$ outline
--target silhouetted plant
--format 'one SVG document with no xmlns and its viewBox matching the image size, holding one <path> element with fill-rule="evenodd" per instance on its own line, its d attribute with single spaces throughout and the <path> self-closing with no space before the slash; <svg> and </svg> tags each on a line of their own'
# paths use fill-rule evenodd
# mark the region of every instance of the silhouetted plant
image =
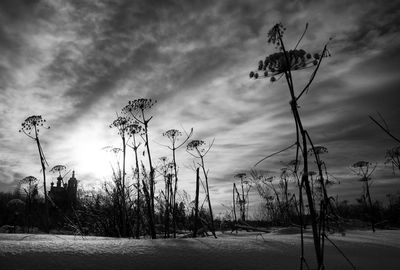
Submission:
<svg viewBox="0 0 400 270">
<path fill-rule="evenodd" d="M 154 240 L 156 238 L 156 234 L 154 220 L 154 191 L 155 187 L 154 182 L 155 174 L 155 170 L 152 164 L 151 154 L 150 150 L 148 132 L 148 124 L 154 116 L 146 117 L 145 113 L 149 110 L 155 105 L 157 101 L 150 99 L 137 99 L 129 102 L 122 110 L 125 114 L 131 115 L 138 122 L 143 125 L 143 129 L 144 137 L 142 137 L 146 146 L 149 165 L 149 193 L 150 199 L 149 203 L 150 211 L 149 221 L 150 225 L 151 236 Z"/>
<path fill-rule="evenodd" d="M 292 179 L 294 174 L 293 170 L 291 170 L 289 166 L 292 165 L 293 161 L 289 162 L 288 167 L 285 167 L 281 168 L 280 178 L 279 183 L 279 187 L 281 191 L 282 196 L 283 216 L 287 221 L 288 222 L 290 221 L 291 213 L 291 204 L 292 198 L 290 193 L 289 192 L 289 183 L 290 183 Z"/>
<path fill-rule="evenodd" d="M 208 172 L 205 167 L 205 164 L 204 159 L 207 154 L 210 150 L 214 142 L 214 139 L 212 142 L 206 149 L 205 147 L 206 143 L 204 141 L 200 140 L 191 140 L 187 145 L 187 152 L 193 156 L 194 157 L 200 159 L 200 163 L 197 164 L 202 168 L 202 169 L 205 180 L 205 184 L 206 198 L 208 202 L 209 209 L 210 215 L 211 228 L 213 236 L 217 238 L 215 232 L 214 219 L 213 215 L 210 195 L 209 190 L 208 176 Z"/>
<path fill-rule="evenodd" d="M 311 147 L 308 151 L 310 155 L 315 157 L 316 162 L 318 170 L 317 185 L 316 191 L 318 191 L 318 199 L 324 201 L 320 205 L 323 209 L 320 209 L 320 215 L 324 211 L 328 211 L 324 214 L 325 218 L 329 213 L 334 215 L 328 215 L 331 217 L 335 216 L 334 210 L 327 192 L 327 187 L 332 185 L 335 182 L 329 179 L 325 162 L 321 159 L 321 155 L 328 153 L 328 149 L 323 146 L 314 146 L 310 139 Z M 325 208 L 330 208 L 326 210 Z"/>
<path fill-rule="evenodd" d="M 384 118 L 378 113 L 379 116 L 382 122 L 382 124 L 380 123 L 375 119 L 371 116 L 368 117 L 379 127 L 390 137 L 396 141 L 398 143 L 400 143 L 400 138 L 394 135 L 390 130 Z"/>
<path fill-rule="evenodd" d="M 240 195 L 235 184 L 235 188 L 238 196 L 237 197 L 236 204 L 240 205 L 239 206 L 241 219 L 242 221 L 246 221 L 246 217 L 248 212 L 249 201 L 249 197 L 248 195 L 251 188 L 251 185 L 247 178 L 246 173 L 239 173 L 234 176 L 234 177 L 240 180 L 241 189 L 241 193 Z"/>
<path fill-rule="evenodd" d="M 375 231 L 375 219 L 374 206 L 373 206 L 371 197 L 370 192 L 370 186 L 372 182 L 371 174 L 375 171 L 376 167 L 377 166 L 367 161 L 358 161 L 351 166 L 353 171 L 356 175 L 362 177 L 358 180 L 363 183 L 363 191 L 362 198 L 363 202 L 367 209 L 369 208 L 370 214 L 370 218 L 371 226 L 374 233 Z"/>
<path fill-rule="evenodd" d="M 131 230 L 128 230 L 129 225 L 127 204 L 126 200 L 127 200 L 125 191 L 127 190 L 123 188 L 123 180 L 122 182 L 123 174 L 122 169 L 120 164 L 121 154 L 123 154 L 123 149 L 116 147 L 108 146 L 103 148 L 106 151 L 113 154 L 116 162 L 116 165 L 110 162 L 112 171 L 112 182 L 104 182 L 103 188 L 108 196 L 110 197 L 110 206 L 113 211 L 112 215 L 116 233 L 111 234 L 114 236 L 123 237 L 129 236 L 127 234 L 131 232 Z M 126 232 L 124 229 L 125 226 Z"/>
<path fill-rule="evenodd" d="M 32 212 L 34 203 L 36 200 L 37 195 L 38 197 L 38 180 L 36 177 L 32 176 L 28 176 L 19 181 L 18 185 L 18 189 L 20 189 L 24 191 L 25 195 L 25 203 L 26 211 L 25 218 L 25 223 L 29 232 L 30 228 L 32 224 Z"/>
<path fill-rule="evenodd" d="M 268 43 L 275 45 L 279 52 L 268 55 L 265 59 L 259 61 L 257 71 L 250 72 L 250 78 L 257 79 L 266 78 L 270 78 L 271 82 L 277 81 L 276 76 L 285 77 L 289 90 L 291 100 L 290 103 L 296 126 L 296 160 L 299 160 L 299 151 L 302 151 L 303 163 L 303 168 L 300 186 L 304 185 L 307 197 L 311 219 L 315 253 L 317 259 L 318 269 L 324 269 L 324 250 L 323 246 L 324 242 L 324 237 L 327 237 L 323 230 L 319 230 L 318 225 L 319 222 L 312 195 L 309 179 L 309 166 L 307 150 L 308 142 L 312 144 L 311 139 L 302 122 L 299 111 L 298 101 L 309 88 L 314 79 L 323 58 L 329 56 L 326 46 L 326 44 L 321 53 L 311 54 L 302 49 L 296 49 L 307 29 L 307 27 L 299 41 L 293 50 L 287 50 L 284 45 L 283 36 L 285 29 L 281 23 L 277 23 L 268 33 Z M 312 66 L 316 66 L 308 82 L 298 95 L 295 90 L 292 74 L 293 71 L 304 69 Z M 300 267 L 302 270 L 305 260 L 302 255 Z M 297 165 L 293 171 L 297 174 Z"/>
<path fill-rule="evenodd" d="M 128 223 L 127 221 L 126 192 L 126 187 L 125 183 L 126 175 L 126 154 L 127 136 L 129 136 L 130 127 L 132 123 L 131 119 L 124 117 L 119 116 L 111 123 L 110 128 L 115 128 L 117 129 L 122 141 L 122 176 L 121 191 L 122 213 L 122 236 L 127 237 L 129 228 L 127 226 Z"/>
<path fill-rule="evenodd" d="M 275 225 L 288 225 L 287 215 L 281 199 L 281 195 L 278 191 L 276 184 L 274 182 L 276 177 L 272 176 L 266 175 L 258 171 L 253 168 L 250 172 L 250 179 L 254 184 L 260 197 L 264 200 L 267 211 L 268 216 L 270 222 Z"/>
<path fill-rule="evenodd" d="M 51 171 L 49 172 L 56 173 L 58 172 L 60 177 L 61 177 L 61 172 L 65 170 L 66 170 L 66 166 L 64 165 L 56 165 L 52 167 L 53 168 L 49 170 Z"/>
<path fill-rule="evenodd" d="M 18 131 L 23 133 L 30 138 L 35 141 L 37 146 L 40 160 L 43 177 L 43 186 L 45 202 L 45 230 L 48 234 L 49 230 L 49 215 L 48 198 L 46 182 L 46 165 L 48 166 L 40 141 L 39 136 L 40 128 L 45 128 L 49 129 L 51 127 L 45 126 L 46 120 L 40 115 L 34 115 L 25 119 L 25 121 L 21 125 L 21 129 Z"/>
<path fill-rule="evenodd" d="M 199 226 L 199 195 L 200 177 L 200 169 L 198 166 L 196 169 L 196 185 L 194 209 L 194 221 L 193 236 L 194 238 L 197 237 L 197 233 Z M 235 220 L 236 222 L 236 219 Z"/>
<path fill-rule="evenodd" d="M 311 189 L 312 195 L 313 193 L 313 197 L 314 205 L 316 200 L 317 199 L 321 199 L 319 198 L 320 197 L 316 198 L 318 195 L 317 190 L 318 180 L 315 178 L 314 177 L 317 173 L 314 171 L 309 171 L 309 178 Z"/>
<path fill-rule="evenodd" d="M 396 167 L 400 172 L 400 146 L 397 147 L 393 147 L 393 148 L 386 151 L 386 155 L 385 157 L 386 159 L 385 164 L 391 164 L 394 173 Z"/>
<path fill-rule="evenodd" d="M 140 201 L 141 201 L 140 194 L 140 172 L 139 168 L 138 149 L 141 143 L 138 143 L 136 137 L 140 136 L 142 128 L 138 122 L 135 122 L 128 126 L 128 133 L 131 138 L 132 138 L 133 142 L 132 141 L 132 146 L 128 144 L 134 151 L 135 163 L 135 168 L 134 170 L 137 182 L 136 187 L 137 194 L 136 207 L 136 231 L 135 229 L 136 238 L 139 238 L 140 230 L 140 206 L 141 208 Z"/>
<path fill-rule="evenodd" d="M 385 164 L 391 163 L 393 170 L 394 173 L 394 168 L 396 168 L 400 170 L 400 146 L 396 146 L 398 147 L 393 147 L 393 148 L 386 151 L 386 159 Z M 400 139 L 391 132 L 385 120 L 382 116 L 382 115 L 378 113 L 382 123 L 379 123 L 376 119 L 371 116 L 368 117 L 378 126 L 390 137 L 398 143 L 400 143 Z"/>
<path fill-rule="evenodd" d="M 161 193 L 159 200 L 160 208 L 160 214 L 163 213 L 164 215 L 164 237 L 170 238 L 170 224 L 171 208 L 173 201 L 173 190 L 172 185 L 173 181 L 172 180 L 174 172 L 173 171 L 173 167 L 174 167 L 173 163 L 169 162 L 167 157 L 164 156 L 160 158 L 161 164 L 159 167 L 159 172 L 163 177 L 165 186 L 164 191 L 159 192 Z"/>
<path fill-rule="evenodd" d="M 193 133 L 193 129 L 191 129 L 191 131 L 182 142 L 178 143 L 179 142 L 179 138 L 182 137 L 182 133 L 178 130 L 174 129 L 171 129 L 162 134 L 165 136 L 170 140 L 171 144 L 171 146 L 167 146 L 172 152 L 172 162 L 174 173 L 173 171 L 174 182 L 174 186 L 172 196 L 173 214 L 173 218 L 174 238 L 176 238 L 176 212 L 177 210 L 176 197 L 178 186 L 178 171 L 176 161 L 176 150 L 183 146 L 189 139 Z"/>
<path fill-rule="evenodd" d="M 279 180 L 274 183 L 275 177 L 267 177 L 259 176 L 258 185 L 265 187 L 257 189 L 260 191 L 267 189 L 272 190 L 275 197 L 274 203 L 276 203 L 278 211 L 275 215 L 279 222 L 288 225 L 293 223 L 292 219 L 296 214 L 293 208 L 297 207 L 295 195 L 289 192 L 289 184 L 297 179 L 297 185 L 300 193 L 302 189 L 299 177 L 295 172 L 295 168 L 300 164 L 299 160 L 293 160 L 285 164 L 285 167 L 281 168 L 279 176 Z M 303 207 L 302 202 L 302 198 L 298 198 L 300 199 L 298 213 L 299 215 L 302 211 Z M 257 172 L 253 171 L 252 174 L 252 178 L 256 179 Z"/>
</svg>

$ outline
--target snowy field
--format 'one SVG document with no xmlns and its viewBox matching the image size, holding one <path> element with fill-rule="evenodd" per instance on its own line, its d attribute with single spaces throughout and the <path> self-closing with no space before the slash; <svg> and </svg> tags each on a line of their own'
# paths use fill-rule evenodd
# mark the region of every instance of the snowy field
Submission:
<svg viewBox="0 0 400 270">
<path fill-rule="evenodd" d="M 11 269 L 108 269 L 227 269 L 299 269 L 300 239 L 299 234 L 286 234 L 275 231 L 271 233 L 252 233 L 240 232 L 236 234 L 223 233 L 218 234 L 218 239 L 211 238 L 183 239 L 159 239 L 155 240 L 145 239 L 138 240 L 95 237 L 85 237 L 58 235 L 0 234 L 0 269 L 4 270 Z M 400 231 L 387 230 L 374 233 L 370 231 L 348 231 L 346 235 L 336 234 L 329 236 L 341 248 L 358 269 L 400 269 Z M 326 243 L 326 263 L 327 269 L 353 269 L 330 243 Z M 311 235 L 306 234 L 306 256 L 308 263 L 314 266 L 314 257 L 312 251 Z"/>
</svg>

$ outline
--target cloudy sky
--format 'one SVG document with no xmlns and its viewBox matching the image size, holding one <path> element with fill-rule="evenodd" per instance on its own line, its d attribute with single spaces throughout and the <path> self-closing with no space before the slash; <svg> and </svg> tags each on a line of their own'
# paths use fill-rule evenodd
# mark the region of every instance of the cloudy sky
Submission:
<svg viewBox="0 0 400 270">
<path fill-rule="evenodd" d="M 286 26 L 285 41 L 288 48 L 295 46 L 307 22 L 310 26 L 299 48 L 318 53 L 330 38 L 329 49 L 333 57 L 325 59 L 310 90 L 299 103 L 304 124 L 317 144 L 328 148 L 329 153 L 323 156 L 329 171 L 340 183 L 330 189 L 344 199 L 360 196 L 360 183 L 348 168 L 356 161 L 367 160 L 377 164 L 372 190 L 373 196 L 382 196 L 400 189 L 399 175 L 393 175 L 391 168 L 383 164 L 386 149 L 397 144 L 369 120 L 368 115 L 382 115 L 393 133 L 400 136 L 399 114 L 400 19 L 400 1 L 286 1 L 202 1 L 58 0 L 2 0 L 0 6 L 0 190 L 11 190 L 20 179 L 29 174 L 41 178 L 39 159 L 35 143 L 18 131 L 23 120 L 31 115 L 42 115 L 52 128 L 41 133 L 42 144 L 50 166 L 62 164 L 75 171 L 82 187 L 91 188 L 110 178 L 113 157 L 101 148 L 107 146 L 120 147 L 120 140 L 116 131 L 108 127 L 127 102 L 138 98 L 151 98 L 159 101 L 151 112 L 150 133 L 154 162 L 171 153 L 161 145 L 169 142 L 161 133 L 169 129 L 194 129 L 193 138 L 210 142 L 215 138 L 214 145 L 206 158 L 206 165 L 210 172 L 211 195 L 217 207 L 229 204 L 233 175 L 250 169 L 263 157 L 294 143 L 294 125 L 289 106 L 289 94 L 283 79 L 272 84 L 267 80 L 249 80 L 249 71 L 257 67 L 257 62 L 275 50 L 266 43 L 267 32 L 278 21 Z M 182 149 L 178 153 L 182 188 L 193 194 L 194 175 L 191 156 Z M 256 169 L 278 174 L 280 168 L 294 157 L 294 150 L 289 150 L 258 165 Z M 300 89 L 311 75 L 309 69 L 295 75 L 295 85 Z"/>
</svg>

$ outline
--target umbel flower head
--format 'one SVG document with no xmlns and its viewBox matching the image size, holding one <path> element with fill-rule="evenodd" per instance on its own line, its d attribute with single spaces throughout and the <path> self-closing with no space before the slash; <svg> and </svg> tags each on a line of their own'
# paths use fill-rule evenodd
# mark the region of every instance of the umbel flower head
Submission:
<svg viewBox="0 0 400 270">
<path fill-rule="evenodd" d="M 117 154 L 122 151 L 122 149 L 117 147 L 110 146 L 106 146 L 102 148 L 103 151 L 104 149 L 104 151 L 112 153 Z"/>
<path fill-rule="evenodd" d="M 268 33 L 268 43 L 274 44 L 280 51 L 272 54 L 271 54 L 264 59 L 259 61 L 257 70 L 251 71 L 249 77 L 254 79 L 265 78 L 270 77 L 271 82 L 277 81 L 276 80 L 275 76 L 282 74 L 289 71 L 295 70 L 299 70 L 307 68 L 312 66 L 317 65 L 321 58 L 330 56 L 329 51 L 324 51 L 323 55 L 316 53 L 312 54 L 302 49 L 298 49 L 290 50 L 285 52 L 281 43 L 283 34 L 285 29 L 280 22 L 274 26 Z"/>
<path fill-rule="evenodd" d="M 396 159 L 399 160 L 400 156 L 400 146 L 396 146 L 398 147 L 395 147 L 386 151 L 386 153 L 385 157 L 387 158 L 386 162 L 391 162 Z"/>
<path fill-rule="evenodd" d="M 235 178 L 239 178 L 240 179 L 246 177 L 246 173 L 238 173 L 234 175 Z"/>
<path fill-rule="evenodd" d="M 141 98 L 142 99 L 138 99 L 131 101 L 128 102 L 128 105 L 127 105 L 121 110 L 125 113 L 135 113 L 139 111 L 143 111 L 149 109 L 155 104 L 158 102 L 156 100 Z"/>
<path fill-rule="evenodd" d="M 24 132 L 28 134 L 31 134 L 32 130 L 36 131 L 38 134 L 40 126 L 41 127 L 44 127 L 44 124 L 46 123 L 46 120 L 41 117 L 43 116 L 39 115 L 34 115 L 25 119 L 23 123 L 21 125 L 21 130 L 20 128 L 19 132 Z M 51 127 L 45 127 L 49 129 Z"/>
<path fill-rule="evenodd" d="M 205 142 L 201 140 L 192 140 L 192 141 L 188 143 L 187 148 L 187 150 L 199 150 L 200 152 L 205 150 L 201 147 L 205 145 Z"/>
<path fill-rule="evenodd" d="M 28 183 L 26 184 L 38 182 L 38 179 L 36 177 L 32 176 L 26 176 L 28 177 L 25 177 L 20 181 L 22 185 L 23 184 Z"/>
<path fill-rule="evenodd" d="M 367 161 L 359 161 L 355 163 L 351 166 L 354 168 L 362 168 L 367 167 L 372 165 L 373 164 Z"/>
<path fill-rule="evenodd" d="M 109 127 L 111 128 L 115 128 L 114 127 L 118 129 L 118 133 L 119 135 L 123 135 L 128 131 L 128 127 L 132 124 L 132 120 L 131 119 L 126 117 L 118 116 L 117 119 L 116 119 L 111 123 Z"/>
<path fill-rule="evenodd" d="M 134 136 L 141 133 L 142 129 L 142 126 L 136 121 L 133 122 L 129 125 L 126 127 L 127 134 L 132 137 L 133 136 Z"/>
<path fill-rule="evenodd" d="M 371 172 L 368 175 L 368 172 L 370 168 L 372 165 L 373 164 L 367 161 L 359 161 L 350 166 L 352 167 L 357 170 L 354 170 L 354 171 L 357 175 L 362 176 L 358 181 L 365 182 L 366 182 L 372 179 L 371 178 L 370 175 L 371 175 L 375 168 L 373 168 Z"/>
<path fill-rule="evenodd" d="M 171 139 L 176 139 L 178 137 L 182 136 L 182 134 L 179 130 L 173 129 L 171 129 L 163 133 L 163 136 L 165 136 Z"/>
<path fill-rule="evenodd" d="M 33 197 L 35 197 L 37 194 L 38 193 L 37 188 L 38 179 L 36 177 L 32 176 L 27 176 L 20 180 L 19 183 L 22 186 L 24 186 L 23 190 L 24 190 L 26 194 L 28 194 Z"/>
<path fill-rule="evenodd" d="M 58 172 L 60 175 L 61 177 L 61 171 L 62 171 L 66 170 L 66 166 L 64 165 L 56 165 L 49 171 L 53 173 L 54 173 Z"/>
<path fill-rule="evenodd" d="M 115 148 L 112 148 L 108 151 L 115 153 L 113 154 L 117 154 L 123 150 L 121 148 L 113 147 Z"/>
</svg>

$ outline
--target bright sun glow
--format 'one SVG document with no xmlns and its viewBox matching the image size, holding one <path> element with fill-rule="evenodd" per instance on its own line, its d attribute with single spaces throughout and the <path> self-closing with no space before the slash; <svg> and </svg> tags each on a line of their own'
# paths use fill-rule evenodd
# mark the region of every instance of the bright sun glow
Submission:
<svg viewBox="0 0 400 270">
<path fill-rule="evenodd" d="M 101 178 L 101 179 L 110 174 L 110 169 L 111 171 L 109 160 L 109 153 L 102 149 L 104 146 L 101 142 L 92 140 L 83 140 L 76 143 L 74 151 L 74 158 L 77 166 L 77 170 L 83 173 L 91 173 L 95 175 L 95 177 Z"/>
<path fill-rule="evenodd" d="M 112 174 L 112 170 L 111 165 L 115 165 L 116 159 L 115 155 L 104 149 L 107 144 L 107 140 L 104 140 L 100 130 L 93 126 L 91 127 L 80 127 L 69 139 L 69 146 L 71 146 L 72 154 L 70 158 L 70 168 L 75 170 L 78 178 L 81 182 L 80 184 L 84 186 L 89 185 L 94 185 L 100 183 L 109 178 Z M 86 178 L 90 176 L 91 180 Z M 96 133 L 96 137 L 92 135 Z"/>
</svg>

